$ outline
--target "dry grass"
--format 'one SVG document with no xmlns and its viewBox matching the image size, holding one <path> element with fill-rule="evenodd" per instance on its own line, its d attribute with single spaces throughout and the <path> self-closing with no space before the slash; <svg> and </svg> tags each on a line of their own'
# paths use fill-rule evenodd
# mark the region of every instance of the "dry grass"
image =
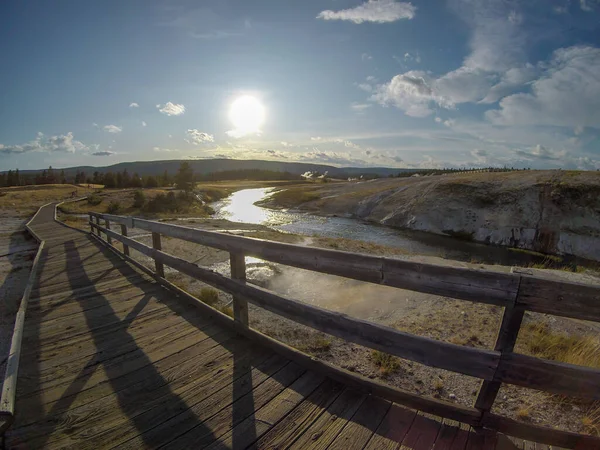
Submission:
<svg viewBox="0 0 600 450">
<path fill-rule="evenodd" d="M 528 407 L 524 407 L 522 406 L 517 409 L 516 414 L 517 418 L 523 421 L 529 420 L 530 416 Z"/>
<path fill-rule="evenodd" d="M 534 322 L 523 325 L 519 338 L 524 342 L 529 353 L 535 356 L 546 359 L 596 368 L 600 368 L 600 340 L 597 336 L 587 335 L 572 335 L 552 331 L 547 322 Z"/>
<path fill-rule="evenodd" d="M 207 287 L 202 287 L 197 297 L 203 302 L 213 307 L 218 303 L 219 299 L 219 292 L 215 289 Z"/>
<path fill-rule="evenodd" d="M 322 335 L 313 335 L 309 336 L 305 343 L 301 344 L 296 347 L 303 352 L 312 353 L 320 353 L 329 351 L 331 347 L 332 341 L 324 336 Z"/>
<path fill-rule="evenodd" d="M 76 197 L 86 196 L 94 190 L 78 186 L 57 184 L 57 185 L 28 186 L 4 188 L 0 188 L 0 210 L 11 210 L 16 211 L 18 215 L 24 217 L 33 214 L 41 205 L 51 202 L 65 200 L 71 198 L 73 192 L 76 192 Z"/>
<path fill-rule="evenodd" d="M 379 369 L 382 376 L 386 377 L 398 371 L 400 367 L 399 362 L 397 358 L 389 354 L 375 350 L 371 352 L 371 357 L 373 362 Z"/>
</svg>

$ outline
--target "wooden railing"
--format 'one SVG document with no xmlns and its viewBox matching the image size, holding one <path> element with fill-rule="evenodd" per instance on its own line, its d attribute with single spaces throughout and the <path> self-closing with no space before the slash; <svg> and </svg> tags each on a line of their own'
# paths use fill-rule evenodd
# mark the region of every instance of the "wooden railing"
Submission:
<svg viewBox="0 0 600 450">
<path fill-rule="evenodd" d="M 177 289 L 164 279 L 164 265 L 233 295 L 234 328 L 268 345 L 275 345 L 270 339 L 248 327 L 248 302 L 292 320 L 345 340 L 423 364 L 483 379 L 473 408 L 420 396 L 387 386 L 310 358 L 304 358 L 303 363 L 327 372 L 332 377 L 419 409 L 478 426 L 490 428 L 523 438 L 558 446 L 574 448 L 582 444 L 600 446 L 600 439 L 519 422 L 490 412 L 502 382 L 557 394 L 600 400 L 600 370 L 532 357 L 513 352 L 525 310 L 597 322 L 600 322 L 600 287 L 542 279 L 520 273 L 493 273 L 480 270 L 415 263 L 374 256 L 286 244 L 195 229 L 136 218 L 104 214 L 89 213 L 91 232 L 100 238 L 104 233 L 107 245 L 112 246 L 112 239 L 121 241 L 126 257 L 132 248 L 153 259 L 155 263 L 154 276 L 161 282 Z M 461 346 L 411 334 L 304 303 L 245 282 L 245 256 L 252 256 L 281 264 L 362 281 L 470 301 L 503 306 L 504 313 L 494 350 L 490 350 Z M 230 252 L 231 277 L 227 277 L 162 251 L 160 238 L 164 235 Z M 152 233 L 152 248 L 127 236 L 127 228 L 139 228 Z M 280 344 L 278 348 L 289 356 L 299 354 Z M 121 234 L 111 230 L 111 222 L 121 225 Z M 213 316 L 230 321 L 215 311 Z"/>
</svg>

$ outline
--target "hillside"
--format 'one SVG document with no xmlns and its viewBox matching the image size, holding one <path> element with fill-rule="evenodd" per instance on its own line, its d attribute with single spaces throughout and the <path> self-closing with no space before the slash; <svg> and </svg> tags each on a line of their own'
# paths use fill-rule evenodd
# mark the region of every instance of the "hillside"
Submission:
<svg viewBox="0 0 600 450">
<path fill-rule="evenodd" d="M 302 174 L 306 172 L 327 172 L 333 177 L 347 178 L 351 176 L 370 175 L 375 175 L 383 177 L 405 171 L 409 171 L 412 169 L 399 169 L 379 167 L 366 168 L 356 167 L 344 167 L 340 168 L 327 165 L 290 162 L 253 160 L 215 159 L 204 159 L 202 160 L 188 160 L 196 174 L 204 174 L 221 171 L 244 170 L 254 169 L 285 172 L 296 174 Z M 142 176 L 149 175 L 162 175 L 166 169 L 171 175 L 177 172 L 182 160 L 163 160 L 161 161 L 149 161 L 127 162 L 102 167 L 88 166 L 83 166 L 64 168 L 66 177 L 71 177 L 82 171 L 89 175 L 96 171 L 101 173 L 112 172 L 121 172 L 126 169 L 130 173 L 137 173 Z M 45 167 L 38 170 L 20 170 L 21 175 L 34 175 L 40 173 Z"/>
<path fill-rule="evenodd" d="M 276 196 L 269 202 L 270 206 L 298 207 L 324 214 L 347 215 L 391 226 L 454 236 L 475 241 L 529 249 L 547 253 L 570 254 L 600 261 L 600 172 L 550 171 L 521 171 L 508 173 L 478 173 L 376 180 L 358 183 L 337 183 L 299 188 L 309 192 L 286 193 L 279 202 Z"/>
</svg>

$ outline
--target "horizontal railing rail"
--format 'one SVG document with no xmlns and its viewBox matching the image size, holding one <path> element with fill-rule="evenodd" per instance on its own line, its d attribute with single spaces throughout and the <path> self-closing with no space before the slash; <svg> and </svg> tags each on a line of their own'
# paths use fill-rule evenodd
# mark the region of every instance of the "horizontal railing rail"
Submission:
<svg viewBox="0 0 600 450">
<path fill-rule="evenodd" d="M 482 385 L 473 409 L 456 406 L 457 415 L 468 416 L 473 412 L 479 418 L 472 423 L 523 435 L 541 435 L 550 444 L 568 446 L 577 441 L 579 435 L 512 421 L 490 412 L 502 382 L 558 394 L 600 400 L 600 370 L 523 355 L 513 351 L 525 311 L 539 312 L 586 320 L 600 321 L 600 287 L 546 280 L 523 274 L 494 272 L 417 263 L 367 255 L 293 245 L 196 229 L 135 218 L 105 214 L 90 213 L 90 231 L 98 237 L 104 234 L 108 245 L 112 246 L 113 239 L 121 242 L 127 256 L 132 248 L 151 258 L 155 264 L 155 277 L 164 279 L 164 265 L 231 294 L 233 298 L 234 319 L 238 326 L 248 327 L 248 302 L 299 323 L 351 342 L 430 366 L 460 373 L 482 379 Z M 245 282 L 245 256 L 252 256 L 281 264 L 383 285 L 505 307 L 495 349 L 488 350 L 452 344 L 412 334 L 307 304 Z M 160 238 L 164 235 L 230 252 L 231 278 L 162 251 Z M 127 236 L 127 228 L 138 228 L 152 232 L 152 247 Z M 121 234 L 111 229 L 111 222 L 121 225 Z M 444 410 L 454 407 L 445 403 Z"/>
</svg>

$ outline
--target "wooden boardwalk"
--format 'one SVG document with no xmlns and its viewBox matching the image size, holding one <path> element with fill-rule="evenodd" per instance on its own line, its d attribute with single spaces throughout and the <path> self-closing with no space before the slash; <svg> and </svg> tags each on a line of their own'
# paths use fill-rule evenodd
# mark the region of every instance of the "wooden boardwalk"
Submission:
<svg viewBox="0 0 600 450">
<path fill-rule="evenodd" d="M 198 310 L 180 301 L 174 294 L 86 234 L 54 222 L 54 204 L 41 209 L 30 226 L 46 243 L 26 317 L 16 403 L 16 421 L 7 436 L 7 448 L 137 449 L 141 448 L 200 449 L 250 448 L 413 449 L 472 449 L 551 448 L 544 445 L 526 443 L 493 433 L 475 433 L 469 426 L 427 415 L 352 389 L 305 368 L 202 317 Z"/>
</svg>

